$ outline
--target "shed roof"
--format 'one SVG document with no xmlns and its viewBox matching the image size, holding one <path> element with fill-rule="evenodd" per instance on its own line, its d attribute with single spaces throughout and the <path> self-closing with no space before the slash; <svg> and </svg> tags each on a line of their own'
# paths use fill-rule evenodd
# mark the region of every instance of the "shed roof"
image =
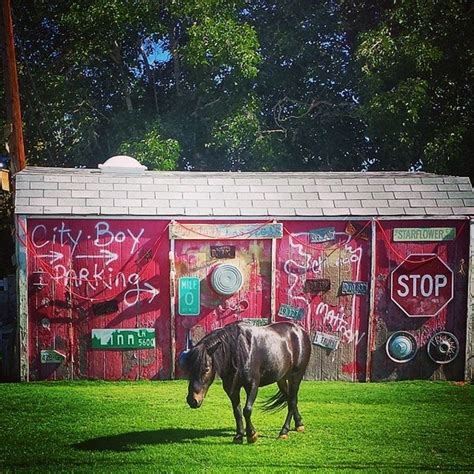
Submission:
<svg viewBox="0 0 474 474">
<path fill-rule="evenodd" d="M 449 216 L 474 215 L 474 193 L 469 178 L 413 172 L 220 172 L 148 171 L 139 176 L 135 174 L 106 174 L 97 169 L 80 169 L 28 167 L 15 175 L 16 188 L 15 209 L 16 214 L 35 215 L 203 216 L 273 216 L 277 217 L 306 216 Z"/>
</svg>

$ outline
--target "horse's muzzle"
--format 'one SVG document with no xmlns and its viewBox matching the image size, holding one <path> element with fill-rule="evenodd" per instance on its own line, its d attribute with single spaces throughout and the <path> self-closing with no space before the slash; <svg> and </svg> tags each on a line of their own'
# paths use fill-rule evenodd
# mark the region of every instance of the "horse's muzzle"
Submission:
<svg viewBox="0 0 474 474">
<path fill-rule="evenodd" d="M 187 402 L 190 407 L 194 409 L 196 409 L 200 407 L 202 403 L 202 400 L 195 399 L 194 397 L 187 397 Z"/>
</svg>

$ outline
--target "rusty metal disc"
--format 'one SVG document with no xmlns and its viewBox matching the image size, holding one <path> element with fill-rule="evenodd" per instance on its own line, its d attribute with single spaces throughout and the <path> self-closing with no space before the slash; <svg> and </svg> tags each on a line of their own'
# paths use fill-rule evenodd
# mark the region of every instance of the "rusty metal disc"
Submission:
<svg viewBox="0 0 474 474">
<path fill-rule="evenodd" d="M 427 352 L 429 357 L 437 364 L 447 364 L 453 361 L 457 356 L 459 352 L 459 342 L 455 335 L 446 331 L 439 331 L 431 337 L 427 345 Z"/>
</svg>

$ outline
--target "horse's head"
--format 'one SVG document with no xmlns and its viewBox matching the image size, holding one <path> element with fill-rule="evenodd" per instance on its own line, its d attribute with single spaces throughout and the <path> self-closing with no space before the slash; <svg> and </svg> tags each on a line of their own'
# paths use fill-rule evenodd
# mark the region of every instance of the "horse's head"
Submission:
<svg viewBox="0 0 474 474">
<path fill-rule="evenodd" d="M 187 402 L 191 408 L 200 408 L 204 399 L 210 386 L 214 380 L 216 373 L 212 356 L 217 348 L 217 345 L 212 347 L 208 347 L 204 344 L 199 344 L 189 351 L 182 352 L 179 357 L 179 365 L 187 375 L 189 382 L 188 389 Z"/>
</svg>

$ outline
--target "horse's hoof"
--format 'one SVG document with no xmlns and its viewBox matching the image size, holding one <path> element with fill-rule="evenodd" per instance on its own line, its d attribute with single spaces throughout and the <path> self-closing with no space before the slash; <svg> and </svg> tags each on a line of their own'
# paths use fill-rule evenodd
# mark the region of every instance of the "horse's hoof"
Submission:
<svg viewBox="0 0 474 474">
<path fill-rule="evenodd" d="M 233 439 L 233 443 L 236 444 L 243 444 L 243 437 L 241 436 L 235 436 Z"/>
<path fill-rule="evenodd" d="M 305 430 L 305 429 L 304 425 L 300 425 L 296 427 L 296 431 L 299 432 L 304 432 Z"/>
<path fill-rule="evenodd" d="M 256 433 L 255 433 L 250 436 L 247 436 L 247 442 L 251 444 L 255 443 L 256 442 L 258 438 L 258 434 Z"/>
<path fill-rule="evenodd" d="M 289 437 L 288 434 L 280 434 L 279 437 L 279 439 L 284 440 L 288 440 Z"/>
</svg>

